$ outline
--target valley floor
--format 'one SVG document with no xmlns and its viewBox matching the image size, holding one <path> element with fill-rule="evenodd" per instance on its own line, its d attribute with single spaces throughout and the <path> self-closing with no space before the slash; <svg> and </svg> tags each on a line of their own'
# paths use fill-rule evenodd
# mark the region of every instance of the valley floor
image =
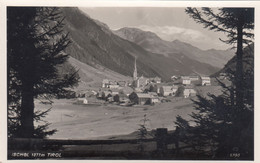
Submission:
<svg viewBox="0 0 260 163">
<path fill-rule="evenodd" d="M 191 100 L 189 99 L 180 98 L 176 99 L 172 98 L 170 102 L 156 104 L 152 106 L 147 105 L 139 106 L 131 106 L 131 107 L 115 105 L 116 104 L 84 105 L 80 105 L 74 104 L 75 100 L 62 99 L 60 100 L 55 100 L 51 110 L 48 114 L 44 120 L 45 120 L 52 124 L 50 125 L 50 129 L 58 129 L 57 133 L 49 137 L 51 138 L 58 139 L 90 139 L 100 137 L 108 136 L 123 135 L 131 133 L 138 130 L 140 124 L 142 124 L 142 120 L 145 114 L 149 120 L 147 123 L 147 128 L 150 130 L 158 128 L 167 128 L 170 130 L 175 129 L 174 121 L 176 116 L 179 115 L 186 119 L 189 119 L 189 114 L 194 111 L 192 106 L 193 104 Z M 36 108 L 41 109 L 47 109 L 51 106 L 39 104 L 40 102 L 36 103 Z"/>
</svg>

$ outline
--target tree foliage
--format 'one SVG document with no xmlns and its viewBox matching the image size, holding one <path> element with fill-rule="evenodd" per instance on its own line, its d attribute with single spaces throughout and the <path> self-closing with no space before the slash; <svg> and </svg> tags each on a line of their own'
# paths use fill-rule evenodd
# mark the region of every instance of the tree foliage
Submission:
<svg viewBox="0 0 260 163">
<path fill-rule="evenodd" d="M 253 40 L 254 36 L 253 32 L 254 26 L 254 8 L 220 8 L 216 12 L 213 8 L 204 7 L 200 9 L 188 7 L 185 11 L 188 14 L 198 23 L 202 24 L 204 27 L 217 32 L 224 32 L 228 38 L 229 39 L 225 40 L 219 39 L 221 40 L 228 44 L 236 44 L 238 41 L 238 35 L 239 35 L 238 31 L 237 31 L 240 25 L 241 25 L 243 29 L 243 33 L 242 33 L 245 38 L 243 38 L 243 43 L 247 45 L 249 45 Z"/>
<path fill-rule="evenodd" d="M 243 82 L 244 71 L 243 70 L 243 47 L 249 45 L 253 42 L 254 38 L 254 8 L 222 8 L 218 9 L 218 12 L 214 12 L 213 9 L 205 7 L 200 10 L 196 8 L 190 8 L 190 7 L 185 10 L 187 14 L 188 14 L 198 23 L 203 24 L 204 28 L 208 28 L 209 30 L 213 30 L 219 32 L 223 32 L 227 35 L 228 39 L 224 40 L 220 39 L 222 41 L 228 44 L 235 45 L 234 48 L 236 48 L 236 69 L 234 87 L 235 85 L 235 103 L 239 108 L 243 108 L 243 104 L 244 96 L 243 91 L 242 93 L 244 83 Z"/>
<path fill-rule="evenodd" d="M 132 103 L 137 104 L 138 104 L 138 97 L 136 93 L 134 92 L 133 92 L 129 95 L 129 99 Z"/>
<path fill-rule="evenodd" d="M 138 147 L 141 153 L 145 152 L 144 151 L 144 145 L 142 141 L 142 140 L 146 139 L 149 134 L 148 135 L 148 131 L 147 124 L 146 123 L 150 121 L 147 117 L 146 115 L 146 113 L 141 121 L 143 123 L 139 124 L 138 133 L 138 139 L 140 139 L 140 143 Z"/>
<path fill-rule="evenodd" d="M 49 111 L 37 112 L 39 113 L 34 112 L 34 98 L 45 99 L 44 103 L 52 103 L 50 99 L 66 93 L 71 92 L 68 88 L 73 86 L 78 81 L 77 72 L 64 73 L 62 74 L 58 72 L 57 66 L 62 65 L 67 60 L 68 56 L 64 51 L 66 47 L 70 44 L 69 35 L 63 31 L 64 22 L 63 22 L 64 18 L 58 8 L 46 7 L 7 7 L 7 41 L 8 87 L 8 92 L 9 136 L 22 137 L 44 137 L 55 132 L 56 131 L 46 131 L 48 124 L 34 128 L 34 121 L 39 120 L 46 115 Z"/>
<path fill-rule="evenodd" d="M 223 80 L 216 78 L 219 82 L 222 88 L 222 94 L 217 96 L 213 94 L 208 94 L 207 98 L 198 94 L 197 100 L 193 100 L 195 107 L 195 111 L 189 116 L 193 119 L 189 122 L 178 116 L 175 123 L 180 129 L 180 140 L 185 143 L 193 146 L 193 151 L 197 153 L 200 156 L 207 155 L 214 159 L 248 159 L 252 160 L 254 156 L 254 94 L 254 46 L 251 44 L 245 48 L 243 46 L 252 42 L 254 36 L 252 32 L 254 25 L 254 9 L 250 8 L 221 8 L 218 13 L 213 12 L 213 10 L 209 8 L 202 8 L 201 10 L 194 8 L 187 8 L 186 11 L 196 22 L 203 24 L 205 28 L 226 33 L 229 39 L 224 41 L 229 44 L 236 44 L 237 53 L 235 57 L 228 62 L 223 71 L 226 75 L 227 79 Z M 244 48 L 244 51 L 240 50 Z"/>
</svg>

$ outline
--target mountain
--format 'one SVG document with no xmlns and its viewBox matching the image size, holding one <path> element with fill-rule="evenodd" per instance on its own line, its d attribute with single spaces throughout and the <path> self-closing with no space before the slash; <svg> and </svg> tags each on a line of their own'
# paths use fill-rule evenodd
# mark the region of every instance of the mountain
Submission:
<svg viewBox="0 0 260 163">
<path fill-rule="evenodd" d="M 153 77 L 157 76 L 162 77 L 163 80 L 170 80 L 170 76 L 177 75 L 194 73 L 209 75 L 219 70 L 219 69 L 210 65 L 192 59 L 183 55 L 171 54 L 171 57 L 166 57 L 160 54 L 154 53 L 147 50 L 135 43 L 122 38 L 116 35 L 103 23 L 99 21 L 91 19 L 90 17 L 77 8 L 62 8 L 62 12 L 65 17 L 64 24 L 65 31 L 69 32 L 72 43 L 65 51 L 70 54 L 70 56 L 92 67 L 96 68 L 100 66 L 109 69 L 114 72 L 116 72 L 125 76 L 132 76 L 134 67 L 134 58 L 137 57 L 137 62 L 138 76 L 143 75 L 147 77 Z"/>
<path fill-rule="evenodd" d="M 123 38 L 139 45 L 148 51 L 164 55 L 165 56 L 170 56 L 171 53 L 177 54 L 180 53 L 184 54 L 185 56 L 198 61 L 212 65 L 214 67 L 223 68 L 227 61 L 232 58 L 235 54 L 233 50 L 217 50 L 213 49 L 209 50 L 202 50 L 187 43 L 182 42 L 178 40 L 175 40 L 171 42 L 163 40 L 155 34 L 151 32 L 147 31 L 143 31 L 139 29 L 135 28 L 129 28 L 125 27 L 118 30 L 114 31 L 114 33 Z"/>
<path fill-rule="evenodd" d="M 246 76 L 251 75 L 249 74 L 254 73 L 254 43 L 244 48 L 243 53 L 243 68 L 245 75 Z M 213 74 L 212 76 L 215 77 L 219 76 L 220 73 L 227 73 L 234 72 L 236 69 L 236 56 L 234 56 L 234 57 L 230 59 L 224 67 L 219 71 Z"/>
<path fill-rule="evenodd" d="M 84 63 L 83 63 L 76 59 L 72 57 L 71 56 L 68 60 L 68 63 L 73 66 L 77 71 L 78 69 L 78 75 L 80 76 L 80 80 L 76 89 L 78 91 L 80 91 L 88 89 L 94 90 L 101 87 L 103 78 L 104 79 L 108 79 L 118 81 L 122 80 L 127 81 L 131 81 L 131 78 L 118 73 L 106 68 L 102 66 L 99 66 L 93 67 Z"/>
</svg>

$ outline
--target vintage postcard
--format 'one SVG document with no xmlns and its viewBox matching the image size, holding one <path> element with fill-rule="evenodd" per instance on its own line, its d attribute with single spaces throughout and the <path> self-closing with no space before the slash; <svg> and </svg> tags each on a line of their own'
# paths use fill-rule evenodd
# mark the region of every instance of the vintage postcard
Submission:
<svg viewBox="0 0 260 163">
<path fill-rule="evenodd" d="M 7 79 L 1 84 L 2 92 L 1 127 L 2 153 L 0 161 L 4 162 L 33 160 L 48 161 L 70 160 L 99 161 L 128 161 L 132 160 L 139 161 L 149 160 L 178 162 L 182 161 L 242 161 L 257 162 L 257 139 L 257 113 L 255 109 L 257 96 L 257 63 L 256 46 L 258 21 L 260 3 L 239 1 L 235 2 L 219 2 L 135 1 L 78 1 L 62 4 L 58 1 L 37 3 L 25 1 L 21 3 L 4 1 L 1 5 L 1 20 L 2 28 L 1 49 L 3 60 L 1 75 Z"/>
</svg>

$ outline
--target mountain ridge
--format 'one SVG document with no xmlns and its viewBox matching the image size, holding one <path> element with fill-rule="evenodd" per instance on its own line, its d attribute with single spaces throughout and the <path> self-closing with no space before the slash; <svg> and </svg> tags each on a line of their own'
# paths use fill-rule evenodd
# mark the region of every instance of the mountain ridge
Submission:
<svg viewBox="0 0 260 163">
<path fill-rule="evenodd" d="M 93 67 L 100 65 L 118 73 L 128 76 L 132 76 L 134 65 L 135 56 L 138 56 L 137 63 L 138 73 L 147 77 L 153 77 L 157 76 L 161 77 L 164 81 L 168 81 L 172 75 L 182 75 L 189 74 L 195 71 L 205 75 L 208 75 L 219 70 L 218 68 L 191 59 L 183 55 L 175 57 L 176 53 L 169 57 L 166 57 L 158 53 L 154 53 L 146 50 L 138 44 L 122 38 L 116 35 L 104 25 L 104 23 L 95 21 L 83 13 L 77 8 L 62 8 L 62 12 L 65 18 L 64 22 L 65 24 L 65 31 L 69 32 L 72 42 L 73 42 L 66 50 L 72 57 L 80 61 Z"/>
<path fill-rule="evenodd" d="M 170 53 L 182 53 L 191 59 L 193 59 L 203 63 L 206 63 L 211 65 L 214 67 L 223 68 L 227 61 L 232 58 L 235 54 L 234 51 L 230 50 L 231 49 L 225 50 L 202 50 L 197 47 L 194 46 L 185 42 L 183 42 L 179 40 L 168 41 L 161 39 L 158 35 L 154 34 L 158 37 L 153 37 L 153 39 L 152 40 L 150 36 L 148 40 L 147 37 L 147 31 L 142 31 L 141 29 L 137 30 L 137 28 L 124 27 L 115 31 L 114 32 L 114 33 L 123 38 L 136 43 L 137 44 L 141 46 L 145 49 L 151 52 L 163 54 L 165 56 L 169 56 Z M 130 39 L 129 40 L 130 36 L 135 37 Z"/>
</svg>

